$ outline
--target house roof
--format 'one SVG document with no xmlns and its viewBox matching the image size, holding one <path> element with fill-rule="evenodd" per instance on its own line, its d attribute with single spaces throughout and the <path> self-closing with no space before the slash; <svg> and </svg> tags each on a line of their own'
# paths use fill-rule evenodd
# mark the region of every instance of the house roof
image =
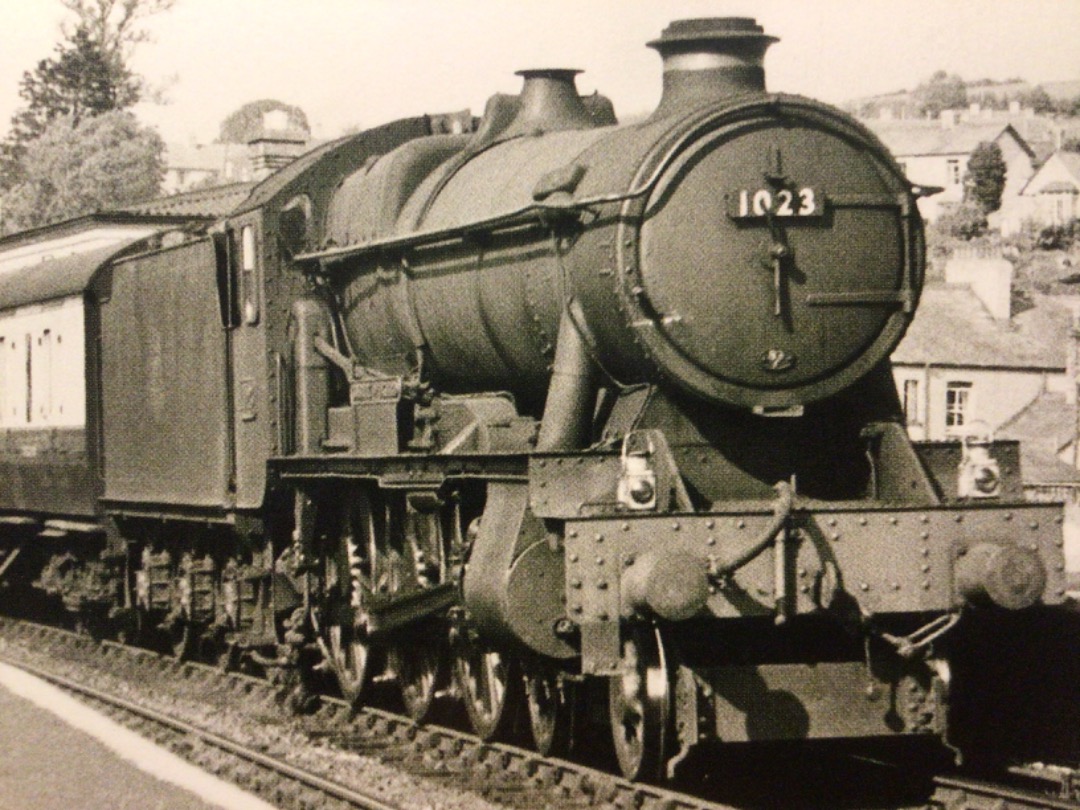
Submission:
<svg viewBox="0 0 1080 810">
<path fill-rule="evenodd" d="M 968 155 L 982 142 L 993 142 L 1006 133 L 1010 134 L 1029 154 L 1033 154 L 1028 144 L 1010 124 L 960 122 L 948 127 L 938 120 L 898 120 L 886 121 L 875 119 L 864 122 L 886 145 L 895 156 Z"/>
<path fill-rule="evenodd" d="M 937 284 L 924 288 L 918 311 L 904 338 L 893 354 L 893 362 L 899 364 L 971 367 L 1063 370 L 1066 365 L 1067 336 L 1071 325 L 1071 312 L 1048 296 L 1037 297 L 1036 306 L 1006 322 L 995 320 L 968 286 Z"/>
<path fill-rule="evenodd" d="M 997 437 L 1015 439 L 1043 446 L 1045 450 L 1055 454 L 1067 447 L 1075 438 L 1077 430 L 1077 406 L 1075 402 L 1069 404 L 1064 393 L 1044 392 L 1024 408 L 1001 425 L 996 432 Z"/>
<path fill-rule="evenodd" d="M 1080 483 L 1080 471 L 1061 461 L 1058 455 L 1074 441 L 1077 429 L 1077 404 L 1068 402 L 1064 394 L 1044 392 L 1018 413 L 1001 425 L 995 433 L 998 438 L 1019 440 L 1021 444 L 1021 462 L 1025 481 L 1029 483 Z"/>
<path fill-rule="evenodd" d="M 1080 153 L 1058 150 L 1052 154 L 1042 166 L 1030 177 L 1020 193 L 1027 196 L 1046 193 L 1080 193 Z M 1065 170 L 1067 179 L 1061 180 L 1053 180 L 1045 185 L 1040 185 L 1048 174 L 1052 177 L 1058 165 Z"/>
<path fill-rule="evenodd" d="M 242 182 L 165 196 L 130 205 L 109 209 L 114 213 L 122 213 L 138 216 L 169 216 L 214 219 L 227 215 L 246 199 L 256 184 L 252 182 Z"/>
<path fill-rule="evenodd" d="M 1038 193 L 1042 194 L 1061 193 L 1069 193 L 1076 194 L 1080 192 L 1076 182 L 1071 182 L 1060 180 L 1051 182 L 1039 189 Z"/>
<path fill-rule="evenodd" d="M 1058 158 L 1062 163 L 1074 179 L 1080 180 L 1080 153 L 1069 151 L 1061 150 L 1056 153 Z"/>
</svg>

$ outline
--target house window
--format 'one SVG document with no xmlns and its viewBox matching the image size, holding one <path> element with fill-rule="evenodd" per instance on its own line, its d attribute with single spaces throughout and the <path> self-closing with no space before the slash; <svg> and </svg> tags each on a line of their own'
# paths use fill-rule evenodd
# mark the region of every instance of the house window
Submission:
<svg viewBox="0 0 1080 810">
<path fill-rule="evenodd" d="M 945 418 L 946 431 L 957 432 L 971 421 L 971 393 L 972 385 L 968 382 L 949 382 L 946 387 Z"/>
<path fill-rule="evenodd" d="M 951 185 L 961 185 L 960 161 L 957 159 L 948 159 L 947 162 L 946 171 L 947 183 Z"/>
<path fill-rule="evenodd" d="M 906 424 L 911 425 L 916 425 L 920 424 L 918 408 L 919 398 L 919 387 L 918 380 L 912 379 L 903 380 L 902 401 Z"/>
</svg>

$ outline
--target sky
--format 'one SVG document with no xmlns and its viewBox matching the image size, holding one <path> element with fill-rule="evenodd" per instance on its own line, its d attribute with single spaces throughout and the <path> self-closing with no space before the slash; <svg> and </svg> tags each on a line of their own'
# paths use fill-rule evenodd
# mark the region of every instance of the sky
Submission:
<svg viewBox="0 0 1080 810">
<path fill-rule="evenodd" d="M 520 81 L 513 72 L 525 68 L 579 68 L 578 91 L 608 95 L 621 116 L 650 112 L 660 96 L 660 58 L 644 45 L 676 18 L 750 15 L 781 40 L 765 57 L 769 90 L 799 93 L 833 103 L 912 87 L 940 68 L 968 79 L 1022 77 L 1033 82 L 1080 79 L 1080 0 L 383 0 L 177 0 L 174 9 L 146 22 L 153 40 L 139 46 L 129 65 L 163 91 L 168 104 L 138 106 L 139 118 L 158 127 L 166 140 L 205 143 L 215 139 L 221 120 L 248 101 L 271 97 L 303 108 L 317 137 L 334 137 L 349 127 L 367 127 L 405 116 L 470 109 L 478 115 L 492 92 L 518 92 Z M 65 13 L 58 0 L 0 0 L 0 135 L 20 103 L 17 94 L 21 74 L 53 51 Z"/>
</svg>

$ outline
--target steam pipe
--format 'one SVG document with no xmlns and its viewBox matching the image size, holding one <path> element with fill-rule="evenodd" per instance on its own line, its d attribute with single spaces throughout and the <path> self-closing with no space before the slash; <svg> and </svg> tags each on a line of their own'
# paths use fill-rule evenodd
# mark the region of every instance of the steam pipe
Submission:
<svg viewBox="0 0 1080 810">
<path fill-rule="evenodd" d="M 548 452 L 580 449 L 587 444 L 590 432 L 593 404 L 595 399 L 598 373 L 584 340 L 573 320 L 568 304 L 561 316 L 557 338 L 555 358 L 536 449 L 541 452 Z"/>
</svg>

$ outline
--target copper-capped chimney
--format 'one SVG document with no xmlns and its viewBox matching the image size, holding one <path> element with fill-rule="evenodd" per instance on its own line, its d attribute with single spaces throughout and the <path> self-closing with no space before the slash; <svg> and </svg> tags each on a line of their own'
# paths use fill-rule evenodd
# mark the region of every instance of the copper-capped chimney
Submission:
<svg viewBox="0 0 1080 810">
<path fill-rule="evenodd" d="M 595 126 L 593 119 L 578 93 L 575 84 L 575 76 L 582 71 L 571 69 L 531 69 L 518 71 L 514 74 L 524 77 L 524 83 L 519 99 L 519 108 L 516 117 L 502 137 L 506 136 L 588 128 Z"/>
<path fill-rule="evenodd" d="M 663 95 L 654 116 L 662 116 L 734 95 L 765 92 L 764 56 L 766 49 L 779 39 L 766 34 L 753 18 L 731 17 L 677 20 L 662 31 L 661 37 L 646 44 L 658 51 L 663 61 Z"/>
</svg>

